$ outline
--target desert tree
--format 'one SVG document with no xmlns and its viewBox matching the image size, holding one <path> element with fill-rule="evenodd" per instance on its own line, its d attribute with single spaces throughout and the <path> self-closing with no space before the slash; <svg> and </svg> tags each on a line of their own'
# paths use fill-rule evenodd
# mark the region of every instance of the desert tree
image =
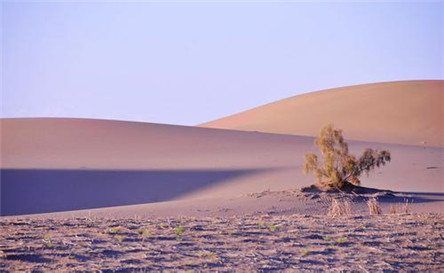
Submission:
<svg viewBox="0 0 444 273">
<path fill-rule="evenodd" d="M 330 124 L 322 129 L 319 135 L 315 140 L 315 144 L 320 149 L 320 153 L 322 157 L 322 166 L 320 163 L 317 155 L 313 153 L 309 153 L 305 155 L 305 162 L 303 170 L 305 174 L 314 173 L 317 185 L 323 188 L 343 188 L 348 182 L 359 187 L 360 183 L 359 177 L 364 173 L 367 174 L 376 167 L 384 165 L 391 160 L 390 152 L 385 150 L 379 151 L 367 148 L 359 158 L 349 153 L 348 143 L 343 139 L 342 130 L 336 129 Z"/>
</svg>

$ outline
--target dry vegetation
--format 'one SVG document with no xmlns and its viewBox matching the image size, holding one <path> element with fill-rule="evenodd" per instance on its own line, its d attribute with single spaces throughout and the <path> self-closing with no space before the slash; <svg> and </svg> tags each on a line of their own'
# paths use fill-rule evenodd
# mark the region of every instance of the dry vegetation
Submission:
<svg viewBox="0 0 444 273">
<path fill-rule="evenodd" d="M 379 151 L 367 148 L 359 158 L 349 153 L 348 145 L 342 134 L 342 130 L 335 129 L 331 124 L 322 129 L 318 137 L 316 138 L 314 143 L 320 150 L 323 162 L 319 163 L 317 155 L 310 153 L 305 155 L 304 173 L 307 174 L 313 172 L 316 179 L 316 183 L 320 188 L 329 189 L 334 188 L 343 189 L 349 185 L 360 186 L 360 182 L 359 177 L 364 173 L 368 175 L 371 170 L 384 165 L 391 160 L 390 152 L 385 150 Z"/>
<path fill-rule="evenodd" d="M 20 271 L 35 270 L 67 271 L 100 269 L 106 272 L 119 272 L 167 269 L 190 269 L 239 270 L 244 271 L 273 269 L 284 270 L 312 271 L 330 268 L 363 271 L 419 271 L 442 272 L 444 219 L 442 215 L 395 214 L 338 217 L 299 215 L 268 215 L 256 214 L 251 216 L 198 218 L 118 219 L 87 219 L 83 218 L 69 219 L 0 219 L 0 270 Z"/>
</svg>

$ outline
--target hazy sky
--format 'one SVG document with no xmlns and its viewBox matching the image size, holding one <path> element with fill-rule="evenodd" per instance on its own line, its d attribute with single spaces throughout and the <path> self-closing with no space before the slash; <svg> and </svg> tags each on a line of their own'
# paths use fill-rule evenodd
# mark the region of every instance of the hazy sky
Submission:
<svg viewBox="0 0 444 273">
<path fill-rule="evenodd" d="M 173 124 L 193 125 L 218 118 L 283 98 L 315 90 L 373 82 L 414 79 L 444 79 L 444 4 L 437 2 L 399 3 L 280 3 L 270 2 L 218 3 L 138 2 L 134 3 L 92 2 L 21 2 L 2 2 L 2 117 L 82 117 L 142 121 Z"/>
</svg>

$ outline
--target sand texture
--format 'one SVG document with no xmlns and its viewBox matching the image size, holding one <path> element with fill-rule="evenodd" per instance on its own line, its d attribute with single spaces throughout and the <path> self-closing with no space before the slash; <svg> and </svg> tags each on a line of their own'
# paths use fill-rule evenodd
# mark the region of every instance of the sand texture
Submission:
<svg viewBox="0 0 444 273">
<path fill-rule="evenodd" d="M 313 183 L 313 177 L 303 175 L 302 168 L 305 153 L 316 150 L 311 137 L 307 137 L 156 124 L 82 119 L 1 119 L 2 132 L 1 175 L 2 179 L 1 204 L 2 215 L 15 215 L 113 207 L 114 211 L 122 210 L 121 206 L 150 204 L 180 200 L 206 199 L 209 206 L 218 200 L 236 198 L 243 195 L 265 191 L 296 189 Z M 417 193 L 443 193 L 444 148 L 387 144 L 367 142 L 350 142 L 351 152 L 360 153 L 366 147 L 391 150 L 393 161 L 362 180 L 365 186 Z"/>
<path fill-rule="evenodd" d="M 123 121 L 67 118 L 0 118 L 1 155 L 0 166 L 0 272 L 67 271 L 138 272 L 162 270 L 225 271 L 237 270 L 241 272 L 273 270 L 307 272 L 326 270 L 368 272 L 443 272 L 444 142 L 444 81 L 405 81 L 352 86 L 311 93 L 286 99 L 195 127 Z M 357 192 L 321 192 L 305 187 L 314 183 L 314 177 L 302 174 L 305 153 L 318 151 L 313 142 L 321 127 L 329 123 L 344 130 L 351 153 L 358 155 L 367 148 L 390 150 L 392 162 L 361 178 L 362 185 L 370 188 Z M 369 215 L 368 203 L 375 199 L 373 210 L 383 214 Z"/>
<path fill-rule="evenodd" d="M 444 81 L 440 80 L 429 81 L 405 81 L 368 84 L 331 89 L 292 97 L 275 102 L 220 119 L 199 125 L 205 127 L 299 135 L 317 136 L 320 129 L 327 124 L 331 123 L 345 131 L 347 136 L 351 139 L 402 144 L 419 145 L 444 146 Z"/>
<path fill-rule="evenodd" d="M 334 218 L 326 216 L 294 215 L 277 216 L 271 215 L 258 215 L 218 218 L 182 218 L 128 219 L 90 219 L 86 218 L 68 219 L 18 219 L 0 220 L 1 270 L 23 271 L 40 270 L 48 271 L 101 270 L 105 272 L 117 272 L 163 270 L 230 270 L 246 271 L 281 270 L 311 272 L 317 270 L 352 270 L 360 272 L 391 271 L 415 271 L 442 272 L 444 219 L 441 215 L 403 215 L 361 216 Z"/>
</svg>

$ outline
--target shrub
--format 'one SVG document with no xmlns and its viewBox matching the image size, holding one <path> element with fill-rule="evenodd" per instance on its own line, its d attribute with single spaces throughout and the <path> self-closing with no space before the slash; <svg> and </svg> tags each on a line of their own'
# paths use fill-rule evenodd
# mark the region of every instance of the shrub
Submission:
<svg viewBox="0 0 444 273">
<path fill-rule="evenodd" d="M 328 125 L 322 129 L 319 136 L 315 140 L 315 145 L 319 147 L 321 154 L 323 163 L 322 167 L 319 163 L 317 155 L 313 153 L 309 153 L 305 155 L 304 173 L 307 174 L 313 172 L 315 176 L 317 185 L 323 188 L 335 188 L 342 189 L 347 182 L 356 186 L 360 185 L 359 176 L 363 173 L 367 174 L 376 167 L 384 165 L 391 160 L 390 152 L 385 150 L 379 151 L 367 148 L 362 155 L 358 158 L 349 153 L 348 145 L 345 141 L 342 134 L 342 130 L 334 129 L 332 125 Z"/>
</svg>

